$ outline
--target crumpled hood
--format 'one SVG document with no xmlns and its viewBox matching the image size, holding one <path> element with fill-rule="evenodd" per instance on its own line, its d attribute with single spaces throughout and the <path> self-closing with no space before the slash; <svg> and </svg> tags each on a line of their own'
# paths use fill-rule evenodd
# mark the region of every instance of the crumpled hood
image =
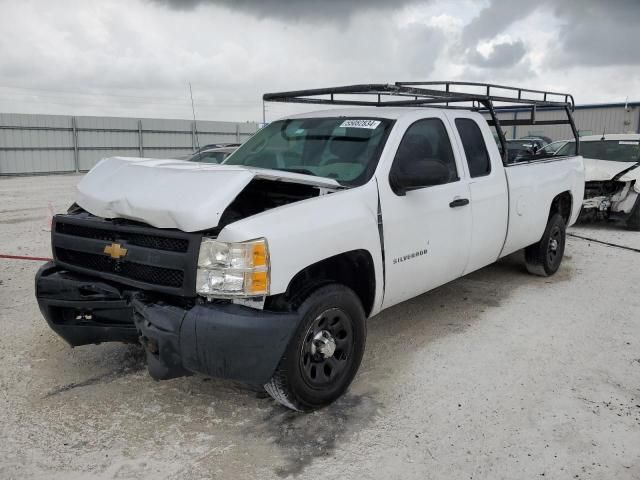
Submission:
<svg viewBox="0 0 640 480">
<path fill-rule="evenodd" d="M 618 174 L 634 165 L 632 162 L 623 162 L 599 160 L 597 159 L 584 158 L 585 174 L 585 181 L 605 181 L 610 180 Z M 640 180 L 640 166 L 619 177 L 620 181 Z"/>
<path fill-rule="evenodd" d="M 329 188 L 341 188 L 335 180 L 294 173 L 256 168 L 198 163 L 178 160 L 115 157 L 101 160 L 77 185 L 76 203 L 91 214 L 105 218 L 122 218 L 140 221 L 159 228 L 176 228 L 186 232 L 200 231 L 216 227 L 224 210 L 248 184 L 252 179 L 257 178 L 297 183 Z"/>
</svg>

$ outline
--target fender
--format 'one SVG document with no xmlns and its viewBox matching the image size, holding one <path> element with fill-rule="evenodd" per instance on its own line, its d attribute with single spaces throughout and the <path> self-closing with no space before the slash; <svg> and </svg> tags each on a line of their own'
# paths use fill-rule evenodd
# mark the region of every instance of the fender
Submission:
<svg viewBox="0 0 640 480">
<path fill-rule="evenodd" d="M 222 241 L 243 241 L 263 237 L 267 240 L 270 258 L 270 295 L 284 293 L 294 276 L 306 267 L 333 256 L 354 250 L 367 250 L 372 256 L 376 278 L 376 290 L 374 303 L 371 315 L 378 313 L 382 302 L 383 282 L 382 252 L 379 233 L 377 204 L 378 198 L 375 180 L 371 179 L 366 185 L 312 198 L 264 212 L 228 225 L 220 232 L 218 239 Z"/>
</svg>

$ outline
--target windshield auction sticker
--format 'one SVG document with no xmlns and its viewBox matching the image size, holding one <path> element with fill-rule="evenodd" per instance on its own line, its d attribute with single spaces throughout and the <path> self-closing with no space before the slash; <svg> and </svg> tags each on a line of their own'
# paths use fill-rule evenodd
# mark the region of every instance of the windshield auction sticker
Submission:
<svg viewBox="0 0 640 480">
<path fill-rule="evenodd" d="M 378 127 L 381 122 L 377 120 L 355 119 L 349 119 L 351 120 L 346 120 L 338 127 L 345 128 L 355 128 L 374 129 Z"/>
</svg>

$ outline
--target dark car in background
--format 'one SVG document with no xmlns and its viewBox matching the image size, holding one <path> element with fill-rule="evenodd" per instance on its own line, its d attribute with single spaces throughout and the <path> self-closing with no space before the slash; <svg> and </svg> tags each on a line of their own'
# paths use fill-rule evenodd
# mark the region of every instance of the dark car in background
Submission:
<svg viewBox="0 0 640 480">
<path fill-rule="evenodd" d="M 549 144 L 554 141 L 549 137 L 542 135 L 527 135 L 529 136 L 521 137 L 520 140 L 534 140 L 543 142 L 544 146 L 545 145 Z"/>
<path fill-rule="evenodd" d="M 193 162 L 208 163 L 220 164 L 239 147 L 237 146 L 226 146 L 228 147 L 210 148 L 212 149 L 201 150 L 190 156 L 184 158 L 184 160 Z"/>
<path fill-rule="evenodd" d="M 214 144 L 208 144 L 201 147 L 196 150 L 196 152 L 202 152 L 206 150 L 210 150 L 214 149 L 225 148 L 235 147 L 236 148 L 240 146 L 242 144 L 238 143 L 216 143 Z"/>
<path fill-rule="evenodd" d="M 512 163 L 523 157 L 530 157 L 536 155 L 546 144 L 544 140 L 540 138 L 523 138 L 525 139 L 507 140 L 508 162 Z"/>
</svg>

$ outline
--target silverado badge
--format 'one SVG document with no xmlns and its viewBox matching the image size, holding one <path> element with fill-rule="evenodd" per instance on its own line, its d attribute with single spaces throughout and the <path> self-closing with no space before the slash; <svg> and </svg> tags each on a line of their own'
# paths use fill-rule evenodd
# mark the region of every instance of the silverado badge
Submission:
<svg viewBox="0 0 640 480">
<path fill-rule="evenodd" d="M 118 260 L 126 256 L 128 249 L 124 248 L 118 243 L 113 243 L 110 245 L 104 247 L 104 253 L 109 255 L 112 259 Z"/>
</svg>

